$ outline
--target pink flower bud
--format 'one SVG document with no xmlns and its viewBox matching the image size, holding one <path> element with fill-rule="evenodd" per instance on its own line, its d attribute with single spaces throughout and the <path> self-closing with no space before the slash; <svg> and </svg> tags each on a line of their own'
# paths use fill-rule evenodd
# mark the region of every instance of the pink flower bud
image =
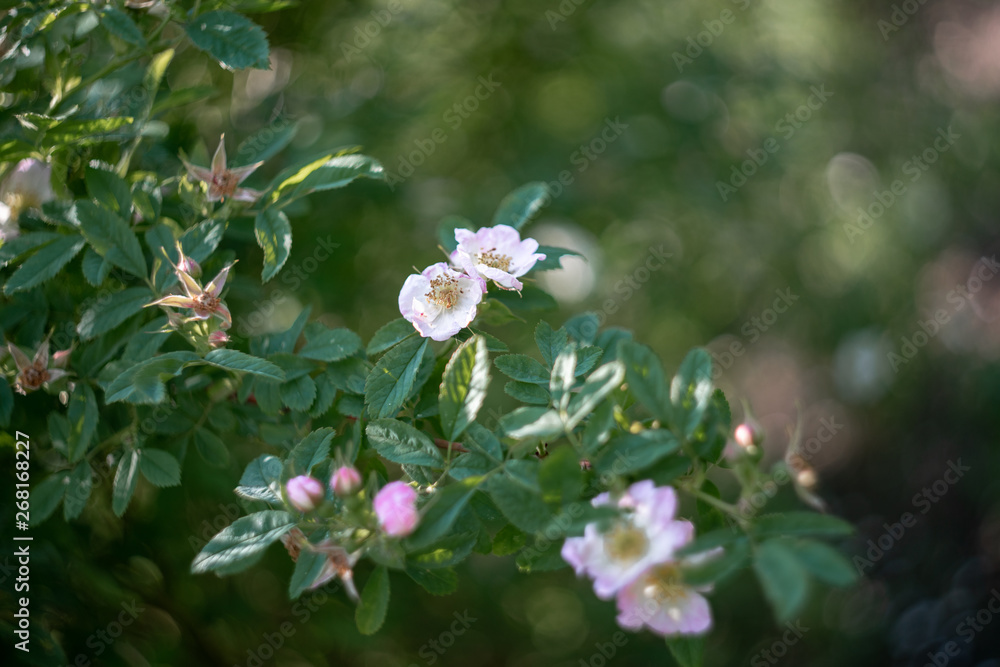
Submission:
<svg viewBox="0 0 1000 667">
<path fill-rule="evenodd" d="M 195 278 L 199 278 L 202 274 L 202 270 L 198 262 L 189 257 L 182 255 L 181 259 L 177 267 L 177 269 Z"/>
<path fill-rule="evenodd" d="M 361 487 L 361 475 L 353 466 L 342 466 L 336 470 L 331 479 L 330 484 L 333 493 L 339 497 L 344 497 L 352 495 Z"/>
<path fill-rule="evenodd" d="M 388 484 L 377 493 L 374 499 L 374 510 L 378 519 L 379 526 L 388 535 L 392 537 L 403 537 L 415 531 L 419 518 L 416 507 L 417 493 L 411 486 L 399 481 L 395 481 Z"/>
<path fill-rule="evenodd" d="M 229 335 L 224 331 L 218 330 L 211 333 L 208 338 L 209 345 L 214 348 L 221 348 L 226 346 L 230 339 Z"/>
<path fill-rule="evenodd" d="M 734 438 L 739 445 L 744 448 L 749 450 L 760 444 L 763 438 L 760 428 L 751 423 L 747 422 L 741 424 L 735 429 Z"/>
<path fill-rule="evenodd" d="M 322 483 L 306 474 L 289 479 L 286 488 L 287 496 L 293 507 L 302 512 L 311 512 L 323 499 L 325 494 Z"/>
</svg>

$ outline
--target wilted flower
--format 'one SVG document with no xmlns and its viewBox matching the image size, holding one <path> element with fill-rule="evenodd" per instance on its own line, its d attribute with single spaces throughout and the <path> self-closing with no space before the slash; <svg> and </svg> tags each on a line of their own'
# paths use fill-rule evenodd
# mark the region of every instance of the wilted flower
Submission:
<svg viewBox="0 0 1000 667">
<path fill-rule="evenodd" d="M 452 269 L 442 262 L 432 265 L 419 274 L 410 275 L 406 280 L 399 295 L 398 303 L 401 314 L 412 323 L 421 336 L 440 341 L 448 339 L 470 324 L 476 315 L 478 305 L 482 299 L 482 291 L 473 279 Z"/>
<path fill-rule="evenodd" d="M 321 503 L 325 495 L 322 483 L 307 475 L 302 475 L 291 478 L 287 483 L 286 491 L 289 502 L 300 512 L 310 512 L 315 509 L 317 505 Z"/>
<path fill-rule="evenodd" d="M 202 288 L 198 281 L 180 268 L 187 260 L 179 243 L 177 247 L 180 258 L 180 263 L 174 266 L 175 272 L 185 291 L 186 295 L 170 295 L 159 299 L 147 305 L 147 307 L 156 305 L 191 309 L 195 314 L 189 319 L 204 320 L 214 315 L 222 321 L 222 329 L 230 329 L 232 322 L 231 313 L 221 300 L 220 295 L 223 289 L 230 270 L 235 262 L 224 267 L 206 287 Z"/>
<path fill-rule="evenodd" d="M 217 330 L 208 335 L 208 343 L 211 347 L 216 349 L 225 347 L 231 338 L 224 330 Z"/>
<path fill-rule="evenodd" d="M 67 375 L 67 371 L 62 370 L 68 360 L 67 355 L 69 351 L 57 352 L 51 364 L 49 357 L 49 342 L 47 337 L 38 348 L 32 361 L 16 345 L 8 341 L 8 348 L 15 362 L 18 372 L 15 388 L 22 394 L 36 390 L 46 383 L 53 382 Z"/>
<path fill-rule="evenodd" d="M 38 208 L 43 204 L 54 199 L 55 195 L 51 185 L 51 166 L 37 160 L 29 158 L 20 161 L 0 184 L 0 240 L 9 240 L 19 235 L 17 221 L 22 211 L 29 208 Z"/>
<path fill-rule="evenodd" d="M 633 582 L 622 589 L 617 595 L 618 622 L 621 627 L 632 630 L 640 630 L 644 625 L 660 635 L 701 634 L 708 630 L 712 625 L 711 612 L 707 599 L 699 593 L 711 587 L 693 587 L 685 584 L 682 579 L 679 564 L 675 562 L 667 562 L 651 568 Z"/>
<path fill-rule="evenodd" d="M 350 554 L 342 547 L 333 543 L 329 538 L 316 545 L 309 544 L 303 532 L 298 528 L 293 528 L 280 539 L 286 548 L 293 562 L 297 561 L 303 547 L 326 556 L 326 561 L 316 578 L 308 588 L 312 590 L 319 588 L 335 577 L 341 580 L 348 595 L 355 603 L 360 599 L 353 581 L 353 568 L 362 553 L 360 550 Z"/>
<path fill-rule="evenodd" d="M 694 527 L 690 522 L 675 520 L 676 494 L 671 487 L 656 487 L 651 480 L 634 483 L 614 504 L 626 512 L 602 533 L 596 523 L 587 524 L 583 537 L 567 538 L 562 549 L 562 558 L 573 566 L 578 575 L 588 575 L 594 579 L 594 589 L 599 598 L 609 599 L 625 586 L 633 582 L 651 567 L 671 560 L 676 550 L 692 538 Z M 605 493 L 594 498 L 591 503 L 596 506 L 613 504 L 609 494 Z"/>
<path fill-rule="evenodd" d="M 333 473 L 330 484 L 333 493 L 339 497 L 344 497 L 352 495 L 360 488 L 362 481 L 360 473 L 353 466 L 341 466 Z"/>
<path fill-rule="evenodd" d="M 465 229 L 455 229 L 455 236 L 458 246 L 450 255 L 451 261 L 464 270 L 480 284 L 482 291 L 487 290 L 487 280 L 491 280 L 503 289 L 520 291 L 524 285 L 516 278 L 530 271 L 537 261 L 546 259 L 546 254 L 536 253 L 540 244 L 532 238 L 521 240 L 519 231 L 507 225 L 497 225 L 492 227 L 481 228 L 475 232 Z"/>
<path fill-rule="evenodd" d="M 403 482 L 395 481 L 389 483 L 376 494 L 373 504 L 380 528 L 388 535 L 392 537 L 403 537 L 413 532 L 417 525 L 419 518 L 416 507 L 417 493 L 412 487 Z"/>
<path fill-rule="evenodd" d="M 210 169 L 193 165 L 181 158 L 186 169 L 191 178 L 204 182 L 208 185 L 208 201 L 213 202 L 223 201 L 231 197 L 237 201 L 254 202 L 262 193 L 253 189 L 237 187 L 264 163 L 262 161 L 251 165 L 229 169 L 227 165 L 227 159 L 224 141 L 224 135 L 222 135 L 217 150 L 214 155 Z"/>
</svg>

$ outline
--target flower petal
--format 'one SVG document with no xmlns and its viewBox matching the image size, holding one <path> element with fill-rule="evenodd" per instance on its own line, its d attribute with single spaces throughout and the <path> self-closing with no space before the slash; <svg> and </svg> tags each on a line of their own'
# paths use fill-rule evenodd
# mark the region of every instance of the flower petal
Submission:
<svg viewBox="0 0 1000 667">
<path fill-rule="evenodd" d="M 227 158 L 224 139 L 224 133 L 220 137 L 220 141 L 217 149 L 213 157 L 211 165 L 211 171 L 213 175 L 220 175 L 226 171 L 227 165 Z"/>
</svg>

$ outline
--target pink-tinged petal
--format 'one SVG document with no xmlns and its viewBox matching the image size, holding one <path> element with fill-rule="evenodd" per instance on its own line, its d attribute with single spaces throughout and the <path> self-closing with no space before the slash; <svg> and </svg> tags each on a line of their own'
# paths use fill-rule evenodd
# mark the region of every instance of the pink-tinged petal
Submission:
<svg viewBox="0 0 1000 667">
<path fill-rule="evenodd" d="M 710 628 L 712 623 L 710 607 L 707 600 L 691 588 L 681 584 L 673 583 L 666 594 L 658 594 L 656 579 L 654 575 L 642 577 L 621 591 L 617 597 L 618 616 L 617 621 L 621 627 L 630 630 L 639 630 L 644 626 L 663 636 L 702 634 Z"/>
<path fill-rule="evenodd" d="M 241 201 L 251 203 L 255 201 L 261 197 L 263 193 L 262 191 L 246 188 L 238 188 L 233 194 L 232 198 L 237 201 Z"/>
<path fill-rule="evenodd" d="M 49 377 L 48 382 L 54 382 L 68 375 L 67 371 L 59 369 L 48 369 Z"/>
<path fill-rule="evenodd" d="M 217 149 L 213 157 L 211 165 L 211 171 L 213 175 L 220 175 L 226 171 L 227 165 L 227 158 L 224 140 L 224 133 L 220 137 L 220 141 Z"/>
<path fill-rule="evenodd" d="M 664 636 L 678 634 L 692 635 L 705 633 L 712 626 L 711 610 L 707 600 L 699 594 L 688 589 L 686 594 L 669 602 L 661 603 L 662 608 L 658 614 L 651 618 L 648 624 L 653 631 Z"/>
<path fill-rule="evenodd" d="M 176 295 L 168 295 L 146 305 L 145 307 L 158 306 L 166 306 L 180 308 L 194 308 L 199 305 L 195 300 L 188 296 Z"/>
<path fill-rule="evenodd" d="M 407 277 L 401 290 L 398 299 L 398 304 L 401 315 L 412 322 L 411 318 L 418 307 L 419 300 L 430 288 L 430 281 L 424 276 L 420 274 L 414 274 Z"/>
<path fill-rule="evenodd" d="M 215 314 L 221 321 L 220 325 L 223 330 L 227 330 L 231 328 L 232 324 L 232 317 L 230 312 L 226 305 L 222 303 L 219 303 L 215 310 Z"/>
<path fill-rule="evenodd" d="M 373 507 L 380 527 L 389 537 L 405 537 L 414 531 L 419 521 L 419 516 L 416 508 L 417 498 L 417 492 L 409 485 L 398 481 L 388 483 L 377 493 L 373 501 Z"/>
<path fill-rule="evenodd" d="M 237 183 L 241 183 L 260 167 L 265 162 L 261 161 L 254 164 L 241 167 L 236 167 L 229 169 L 230 174 L 231 174 L 237 178 Z"/>
<path fill-rule="evenodd" d="M 524 285 L 515 277 L 509 273 L 499 269 L 480 264 L 477 267 L 478 272 L 483 276 L 491 280 L 503 289 L 515 291 L 521 291 Z"/>
<path fill-rule="evenodd" d="M 32 361 L 21 351 L 19 347 L 8 341 L 8 348 L 14 360 L 19 373 L 22 373 L 26 370 L 32 367 Z"/>
<path fill-rule="evenodd" d="M 217 298 L 219 297 L 225 285 L 230 270 L 238 260 L 236 260 L 222 269 L 204 289 L 205 293 Z"/>
<path fill-rule="evenodd" d="M 201 167 L 193 165 L 182 157 L 181 160 L 189 176 L 194 180 L 195 180 L 207 183 L 212 183 L 212 174 L 211 170 Z"/>
<path fill-rule="evenodd" d="M 203 294 L 202 286 L 188 273 L 178 268 L 175 268 L 175 273 L 179 281 L 182 285 L 186 293 L 190 298 L 195 299 Z"/>
<path fill-rule="evenodd" d="M 206 199 L 209 202 L 219 202 L 224 201 L 225 198 L 221 192 L 213 184 L 209 189 Z"/>
<path fill-rule="evenodd" d="M 34 357 L 32 363 L 35 368 L 42 369 L 47 369 L 49 365 L 49 340 L 51 334 L 42 341 L 42 342 L 37 349 Z"/>
<path fill-rule="evenodd" d="M 51 367 L 56 368 L 65 368 L 70 358 L 72 351 L 72 346 L 70 349 L 62 350 L 55 352 L 52 356 Z"/>
</svg>

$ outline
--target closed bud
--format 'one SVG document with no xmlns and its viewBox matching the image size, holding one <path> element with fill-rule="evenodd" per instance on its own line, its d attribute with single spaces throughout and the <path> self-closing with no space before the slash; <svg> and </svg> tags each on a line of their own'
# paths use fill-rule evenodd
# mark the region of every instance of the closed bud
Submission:
<svg viewBox="0 0 1000 667">
<path fill-rule="evenodd" d="M 340 466 L 334 473 L 331 479 L 330 484 L 332 490 L 335 495 L 339 497 L 346 497 L 354 494 L 360 489 L 362 480 L 359 472 L 353 466 Z"/>
<path fill-rule="evenodd" d="M 229 335 L 224 331 L 220 330 L 216 330 L 209 335 L 208 340 L 209 345 L 214 348 L 221 348 L 226 346 L 230 339 Z"/>
<path fill-rule="evenodd" d="M 179 263 L 177 266 L 178 270 L 183 272 L 194 278 L 198 278 L 202 275 L 202 270 L 198 262 L 191 258 L 184 255 L 182 255 Z"/>
<path fill-rule="evenodd" d="M 745 449 L 750 450 L 755 448 L 760 445 L 763 440 L 763 435 L 759 426 L 751 422 L 744 422 L 735 428 L 734 438 L 739 445 Z"/>
<path fill-rule="evenodd" d="M 412 533 L 415 529 L 419 520 L 419 515 L 416 508 L 417 498 L 417 493 L 411 486 L 399 481 L 389 483 L 376 494 L 373 503 L 373 507 L 380 527 L 384 533 L 391 537 L 403 537 Z"/>
<path fill-rule="evenodd" d="M 306 474 L 290 479 L 286 486 L 287 497 L 293 507 L 301 512 L 311 512 L 324 499 L 324 489 L 322 483 Z"/>
</svg>

